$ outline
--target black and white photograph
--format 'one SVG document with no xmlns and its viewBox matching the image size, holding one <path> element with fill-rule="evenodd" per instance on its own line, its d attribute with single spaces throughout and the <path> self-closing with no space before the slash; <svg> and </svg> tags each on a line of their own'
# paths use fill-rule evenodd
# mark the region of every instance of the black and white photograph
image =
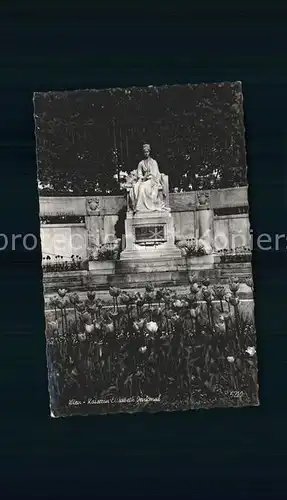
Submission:
<svg viewBox="0 0 287 500">
<path fill-rule="evenodd" d="M 201 408 L 259 406 L 252 266 L 252 240 L 249 216 L 247 172 L 242 84 L 237 82 L 195 84 L 45 92 L 34 93 L 34 112 L 37 161 L 48 379 L 51 417 L 79 415 L 192 410 Z"/>
</svg>

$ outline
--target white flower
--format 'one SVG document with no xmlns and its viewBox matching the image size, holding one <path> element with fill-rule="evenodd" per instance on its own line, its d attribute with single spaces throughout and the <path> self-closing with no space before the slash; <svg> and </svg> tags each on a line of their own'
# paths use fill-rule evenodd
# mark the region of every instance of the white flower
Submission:
<svg viewBox="0 0 287 500">
<path fill-rule="evenodd" d="M 139 348 L 139 350 L 141 353 L 145 353 L 147 349 L 147 347 L 145 346 L 143 346 Z"/>
<path fill-rule="evenodd" d="M 233 356 L 227 356 L 227 361 L 230 363 L 234 363 L 235 360 Z"/>
<path fill-rule="evenodd" d="M 173 305 L 175 308 L 179 308 L 183 307 L 184 304 L 183 303 L 181 300 L 177 299 L 173 304 Z"/>
<path fill-rule="evenodd" d="M 95 330 L 100 331 L 102 327 L 100 322 L 96 321 L 95 320 L 94 325 Z"/>
<path fill-rule="evenodd" d="M 127 177 L 128 175 L 129 174 L 125 171 L 120 171 L 119 174 L 120 179 L 123 179 Z"/>
<path fill-rule="evenodd" d="M 146 327 L 149 332 L 152 333 L 156 333 L 158 329 L 158 326 L 156 322 L 152 321 L 151 321 L 147 323 L 146 322 Z"/>
<path fill-rule="evenodd" d="M 92 324 L 88 325 L 90 324 L 85 324 L 85 329 L 87 333 L 91 333 L 94 329 L 94 325 Z"/>
<path fill-rule="evenodd" d="M 79 333 L 78 336 L 78 340 L 81 341 L 85 341 L 86 339 L 86 334 L 84 333 Z"/>
<path fill-rule="evenodd" d="M 255 355 L 256 351 L 255 347 L 251 346 L 253 347 L 248 347 L 245 352 L 249 354 L 251 357 Z"/>
</svg>

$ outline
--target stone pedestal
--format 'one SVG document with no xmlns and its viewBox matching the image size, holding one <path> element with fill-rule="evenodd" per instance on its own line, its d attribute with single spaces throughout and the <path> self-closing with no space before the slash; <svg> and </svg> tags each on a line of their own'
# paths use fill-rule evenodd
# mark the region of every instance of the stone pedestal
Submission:
<svg viewBox="0 0 287 500">
<path fill-rule="evenodd" d="M 94 274 L 105 275 L 110 274 L 114 274 L 115 270 L 115 261 L 89 261 L 88 265 L 89 271 L 93 272 Z"/>
<path fill-rule="evenodd" d="M 213 254 L 209 254 L 211 255 L 206 255 L 194 257 L 190 257 L 186 258 L 186 264 L 189 271 L 196 270 L 202 270 L 213 269 L 214 267 L 214 263 L 217 262 L 218 257 Z"/>
<path fill-rule="evenodd" d="M 174 239 L 175 239 L 174 230 L 173 219 L 170 211 L 162 211 L 160 212 L 139 212 L 135 214 L 128 212 L 125 224 L 126 245 L 124 251 L 121 253 L 120 260 L 138 260 L 153 259 L 155 260 L 181 258 L 181 251 L 175 246 Z"/>
</svg>

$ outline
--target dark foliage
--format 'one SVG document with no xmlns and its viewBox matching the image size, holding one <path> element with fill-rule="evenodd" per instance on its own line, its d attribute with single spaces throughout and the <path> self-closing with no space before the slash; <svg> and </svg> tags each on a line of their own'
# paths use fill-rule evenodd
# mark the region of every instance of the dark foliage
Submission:
<svg viewBox="0 0 287 500">
<path fill-rule="evenodd" d="M 121 89 L 94 91 L 54 92 L 35 95 L 35 112 L 38 158 L 38 173 L 41 184 L 40 195 L 82 195 L 96 193 L 118 193 L 120 188 L 120 170 L 132 171 L 141 158 L 141 143 L 147 141 L 151 143 L 153 156 L 157 159 L 161 171 L 169 175 L 170 188 L 189 190 L 232 187 L 246 185 L 246 172 L 242 96 L 240 83 L 224 83 L 220 84 L 209 84 Z"/>
<path fill-rule="evenodd" d="M 48 255 L 43 257 L 42 264 L 42 268 L 44 273 L 57 272 L 71 271 L 82 270 L 88 270 L 88 260 L 82 260 L 81 257 L 72 255 L 70 260 L 65 260 L 63 256 L 57 255 L 52 257 Z"/>
</svg>

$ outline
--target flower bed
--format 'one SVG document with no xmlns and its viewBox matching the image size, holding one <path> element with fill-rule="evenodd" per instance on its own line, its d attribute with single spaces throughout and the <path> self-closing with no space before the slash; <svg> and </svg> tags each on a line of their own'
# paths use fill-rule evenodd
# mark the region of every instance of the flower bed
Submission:
<svg viewBox="0 0 287 500">
<path fill-rule="evenodd" d="M 257 403 L 257 367 L 255 345 L 255 328 L 252 320 L 243 318 L 240 301 L 237 295 L 239 285 L 238 280 L 232 279 L 228 288 L 221 286 L 211 287 L 206 279 L 202 284 L 192 283 L 189 294 L 179 296 L 167 289 L 155 290 L 153 285 L 147 285 L 145 293 L 127 293 L 115 288 L 109 289 L 114 305 L 105 309 L 93 291 L 87 292 L 87 299 L 82 303 L 76 293 L 68 295 L 67 290 L 59 290 L 57 296 L 51 300 L 50 307 L 54 308 L 54 320 L 47 322 L 46 332 L 49 373 L 49 383 L 53 412 L 66 411 L 72 399 L 85 406 L 93 398 L 113 400 L 120 398 L 138 398 L 144 395 L 156 399 L 160 393 L 160 409 L 169 408 L 200 407 Z M 73 319 L 67 313 L 67 309 L 73 307 Z M 131 409 L 135 410 L 141 404 L 131 403 Z"/>
<path fill-rule="evenodd" d="M 72 255 L 70 260 L 66 260 L 63 256 L 59 255 L 52 257 L 48 255 L 43 257 L 42 262 L 42 268 L 44 273 L 63 272 L 83 270 L 88 270 L 88 261 L 83 259 L 77 255 L 76 256 Z"/>
<path fill-rule="evenodd" d="M 176 242 L 176 246 L 181 249 L 182 255 L 188 258 L 202 257 L 206 256 L 210 253 L 210 249 L 204 241 L 196 239 L 197 238 L 190 238 L 192 239 L 179 240 Z"/>
<path fill-rule="evenodd" d="M 252 254 L 250 249 L 246 247 L 237 247 L 239 248 L 228 250 L 226 249 L 218 251 L 218 253 L 220 257 L 220 262 L 223 263 L 232 263 L 247 262 L 251 262 L 252 258 Z"/>
</svg>

